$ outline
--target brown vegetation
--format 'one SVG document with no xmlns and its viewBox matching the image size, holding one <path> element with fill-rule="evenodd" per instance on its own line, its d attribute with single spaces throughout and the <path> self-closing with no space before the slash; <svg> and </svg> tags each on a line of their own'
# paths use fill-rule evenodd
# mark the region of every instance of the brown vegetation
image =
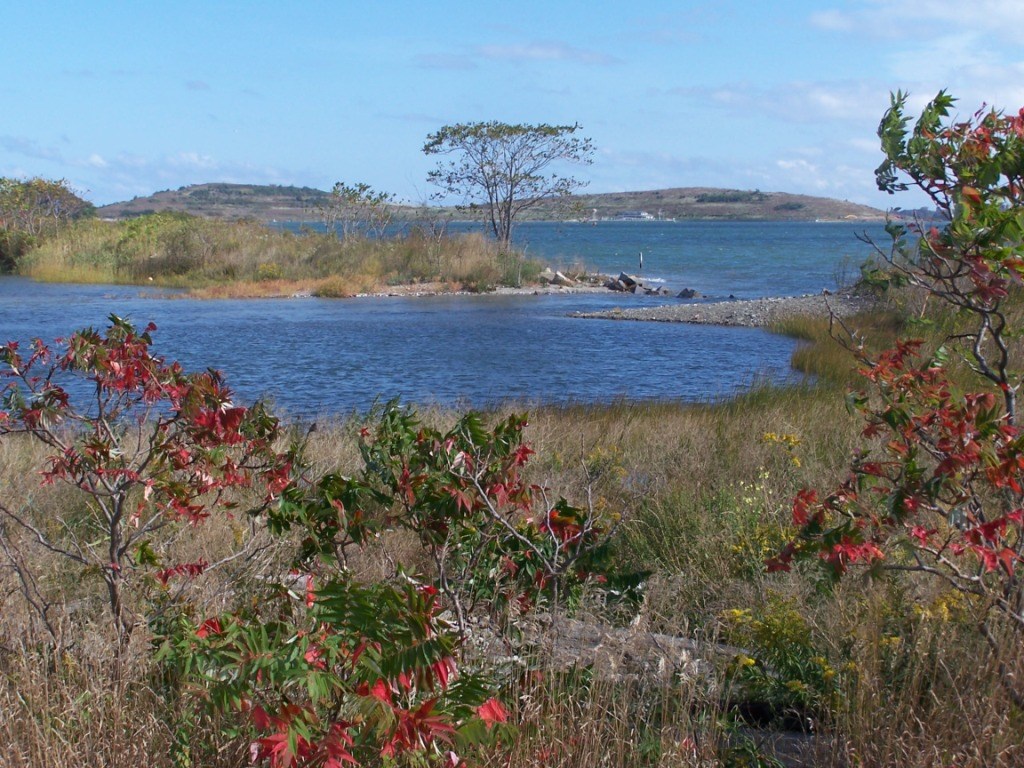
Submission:
<svg viewBox="0 0 1024 768">
<path fill-rule="evenodd" d="M 287 295 L 305 292 L 329 298 L 386 290 L 391 285 L 439 282 L 458 289 L 476 291 L 528 282 L 539 273 L 541 265 L 516 253 L 506 253 L 481 234 L 451 235 L 415 228 L 402 236 L 380 239 L 351 235 L 345 238 L 313 233 L 296 234 L 245 221 L 232 222 L 165 213 L 114 223 L 95 220 L 81 222 L 59 231 L 18 262 L 19 273 L 42 281 L 149 284 L 190 289 L 203 296 L 253 297 Z"/>
<path fill-rule="evenodd" d="M 893 576 L 866 589 L 859 585 L 828 586 L 813 570 L 767 575 L 762 564 L 790 535 L 790 502 L 797 488 L 836 481 L 858 443 L 860 426 L 839 397 L 852 367 L 817 319 L 786 321 L 785 330 L 808 341 L 798 354 L 799 366 L 817 376 L 818 385 L 784 389 L 760 388 L 722 404 L 630 403 L 537 409 L 527 433 L 536 452 L 530 478 L 555 492 L 622 515 L 614 558 L 652 571 L 642 605 L 617 609 L 622 622 L 710 645 L 723 640 L 743 650 L 739 655 L 707 654 L 713 673 L 705 680 L 680 680 L 667 687 L 603 678 L 586 669 L 521 682 L 510 693 L 522 728 L 511 757 L 515 765 L 610 766 L 767 765 L 769 731 L 750 730 L 750 724 L 807 728 L 806 735 L 789 735 L 777 751 L 804 754 L 805 766 L 1014 766 L 1023 759 L 1020 713 L 1007 703 L 989 654 L 974 630 L 971 605 L 941 585 Z M 171 691 L 162 685 L 146 651 L 144 630 L 133 635 L 129 673 L 112 680 L 105 652 L 102 598 L 55 556 L 38 551 L 44 589 L 61 604 L 66 643 L 49 652 L 8 568 L 0 571 L 0 743 L 8 744 L 0 763 L 18 768 L 69 764 L 138 765 L 240 765 L 246 741 L 217 743 L 210 723 L 190 723 L 191 743 L 181 743 Z M 76 499 L 69 490 L 37 484 L 43 453 L 27 441 L 5 440 L 0 446 L 3 493 L 45 526 L 74 520 Z M 269 539 L 258 557 L 212 570 L 197 583 L 201 605 L 227 605 L 248 599 L 249 586 L 287 566 Z M 355 471 L 357 420 L 320 425 L 308 443 L 312 471 Z M 224 520 L 186 533 L 212 563 L 254 534 L 245 522 Z M 350 565 L 365 577 L 381 577 L 416 548 L 393 536 L 367 547 Z M 906 305 L 851 320 L 870 340 L 883 345 L 906 323 Z M 610 615 L 596 593 L 576 606 L 577 618 Z M 423 418 L 438 425 L 451 423 L 452 414 L 430 411 Z M 932 315 L 931 327 L 912 321 L 924 332 L 954 320 Z M 159 589 L 135 593 L 139 600 L 163 600 Z"/>
</svg>

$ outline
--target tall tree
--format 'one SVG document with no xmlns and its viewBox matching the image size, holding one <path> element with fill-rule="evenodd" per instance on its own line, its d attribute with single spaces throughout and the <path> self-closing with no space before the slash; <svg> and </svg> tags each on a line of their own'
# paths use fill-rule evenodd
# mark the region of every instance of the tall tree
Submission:
<svg viewBox="0 0 1024 768">
<path fill-rule="evenodd" d="M 562 162 L 591 164 L 593 151 L 591 140 L 576 135 L 581 129 L 580 125 L 512 124 L 490 121 L 445 126 L 427 137 L 423 150 L 425 154 L 451 156 L 428 174 L 428 181 L 440 187 L 443 195 L 459 196 L 471 206 L 484 208 L 495 236 L 504 247 L 509 246 L 515 220 L 525 210 L 545 200 L 566 197 L 587 183 L 570 176 L 564 176 L 552 170 L 552 166 Z"/>
</svg>

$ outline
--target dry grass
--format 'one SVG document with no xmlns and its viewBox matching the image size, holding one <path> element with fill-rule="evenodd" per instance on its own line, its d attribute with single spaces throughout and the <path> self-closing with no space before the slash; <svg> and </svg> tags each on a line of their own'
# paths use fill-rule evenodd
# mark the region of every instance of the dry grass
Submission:
<svg viewBox="0 0 1024 768">
<path fill-rule="evenodd" d="M 121 665 L 121 677 L 114 676 L 111 658 L 104 652 L 103 628 L 80 626 L 75 629 L 80 642 L 75 650 L 55 653 L 25 645 L 0 648 L 0 765 L 6 768 L 59 768 L 74 765 L 114 768 L 179 768 L 185 765 L 201 765 L 213 768 L 234 768 L 248 763 L 247 746 L 243 741 L 219 741 L 212 738 L 214 730 L 209 722 L 197 722 L 187 732 L 173 701 L 156 683 L 146 647 L 133 648 Z"/>
<path fill-rule="evenodd" d="M 499 285 L 516 285 L 533 280 L 542 267 L 518 254 L 503 253 L 496 243 L 478 234 L 433 237 L 420 230 L 381 240 L 352 236 L 342 239 L 314 233 L 297 234 L 271 229 L 255 222 L 210 220 L 165 212 L 117 223 L 81 221 L 50 238 L 19 261 L 18 272 L 42 281 L 147 284 L 191 289 L 203 297 L 258 297 L 288 295 L 303 291 L 326 297 L 341 297 L 382 290 L 391 285 L 438 282 L 470 290 L 484 290 Z"/>
<path fill-rule="evenodd" d="M 814 320 L 789 326 L 807 341 L 800 358 L 820 383 L 800 388 L 760 388 L 721 404 L 635 403 L 538 408 L 526 433 L 537 453 L 529 469 L 532 480 L 572 499 L 623 515 L 613 554 L 624 568 L 653 570 L 637 620 L 653 629 L 708 641 L 750 639 L 746 654 L 768 660 L 794 677 L 769 681 L 763 695 L 784 701 L 790 686 L 819 686 L 813 718 L 822 750 L 813 764 L 822 768 L 905 766 L 1018 766 L 1024 764 L 1024 714 L 1012 708 L 997 682 L 991 656 L 977 635 L 974 607 L 946 593 L 937 582 L 905 578 L 870 584 L 854 580 L 833 587 L 813 570 L 768 575 L 762 563 L 788 537 L 791 496 L 801 487 L 827 488 L 841 476 L 860 440 L 858 420 L 846 411 L 841 395 L 849 364 Z M 145 628 L 132 636 L 137 662 L 119 681 L 111 677 L 102 595 L 95 582 L 49 555 L 33 552 L 42 587 L 54 597 L 66 641 L 63 654 L 50 654 L 8 568 L 0 568 L 0 744 L 0 765 L 30 768 L 73 764 L 170 766 L 177 748 L 174 692 L 153 685 L 145 651 Z M 745 730 L 727 715 L 728 704 L 753 694 L 724 685 L 728 670 L 723 662 L 707 687 L 674 683 L 666 687 L 609 681 L 584 670 L 515 682 L 509 692 L 522 726 L 519 737 L 491 761 L 494 765 L 667 766 L 761 765 Z M 26 440 L 0 440 L 0 498 L 17 500 L 41 521 L 73 520 L 78 512 L 74 490 L 40 486 L 32 471 L 43 464 L 43 452 Z M 208 612 L 246 598 L 261 577 L 285 569 L 283 549 L 270 548 L 257 558 L 227 563 L 196 585 L 197 611 Z M 358 471 L 358 419 L 323 421 L 309 438 L 310 473 Z M 252 537 L 247 526 L 222 518 L 166 541 L 167 547 L 219 560 Z M 415 563 L 417 548 L 413 541 L 397 537 L 380 541 L 352 563 L 366 579 L 390 575 L 395 558 Z M 193 743 L 195 765 L 242 765 L 244 744 L 217 742 L 202 723 Z M 882 313 L 855 320 L 864 332 L 881 343 L 901 326 L 891 313 Z M 774 620 L 772 633 L 741 637 L 726 617 L 736 614 Z M 449 425 L 456 415 L 438 409 L 422 414 L 428 424 Z M 1024 655 L 1010 660 L 1024 676 Z M 583 607 L 600 612 L 600 601 Z"/>
</svg>

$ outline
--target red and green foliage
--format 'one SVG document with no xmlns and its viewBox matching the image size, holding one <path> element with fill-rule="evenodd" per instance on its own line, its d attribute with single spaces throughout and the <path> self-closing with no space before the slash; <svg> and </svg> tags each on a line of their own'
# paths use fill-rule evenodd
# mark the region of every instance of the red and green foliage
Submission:
<svg viewBox="0 0 1024 768">
<path fill-rule="evenodd" d="M 865 450 L 854 459 L 849 478 L 822 500 L 815 491 L 801 491 L 793 503 L 793 521 L 802 533 L 771 565 L 784 568 L 795 554 L 811 553 L 829 565 L 838 576 L 855 564 L 883 564 L 887 567 L 920 570 L 938 574 L 960 590 L 991 598 L 1012 613 L 1014 596 L 1019 590 L 1019 569 L 1024 562 L 1022 532 L 1024 493 L 1024 435 L 1007 421 L 994 393 L 955 394 L 939 357 L 919 362 L 916 342 L 904 342 L 883 354 L 861 373 L 875 386 L 874 397 L 859 392 L 850 399 L 865 417 L 864 437 L 881 442 L 876 450 Z"/>
<path fill-rule="evenodd" d="M 279 532 L 302 524 L 306 531 L 299 560 L 308 564 L 314 556 L 345 564 L 347 547 L 361 545 L 388 530 L 402 529 L 413 532 L 435 569 L 431 575 L 464 630 L 465 614 L 483 600 L 493 613 L 513 604 L 526 611 L 542 600 L 560 600 L 591 576 L 600 582 L 607 552 L 608 527 L 592 510 L 575 507 L 563 498 L 550 501 L 544 490 L 524 480 L 523 470 L 533 452 L 521 439 L 526 420 L 513 415 L 487 430 L 478 414 L 467 413 L 446 433 L 421 425 L 414 413 L 393 403 L 385 407 L 373 429 L 363 428 L 359 442 L 364 468 L 359 479 L 329 473 L 308 489 L 297 487 L 288 492 L 269 522 Z"/>
<path fill-rule="evenodd" d="M 891 269 L 956 309 L 967 330 L 953 334 L 948 343 L 962 345 L 966 364 L 981 377 L 981 388 L 972 392 L 950 374 L 950 356 L 946 346 L 922 359 L 919 341 L 904 341 L 872 358 L 859 346 L 856 350 L 868 388 L 851 396 L 851 403 L 865 418 L 865 449 L 854 458 L 848 479 L 824 497 L 809 489 L 799 493 L 792 507 L 797 536 L 768 566 L 787 570 L 795 556 L 821 559 L 838 576 L 857 564 L 879 572 L 890 570 L 930 573 L 972 598 L 981 618 L 979 627 L 1000 658 L 1004 685 L 1015 702 L 1024 708 L 1024 691 L 1015 682 L 1002 654 L 1015 648 L 1024 632 L 1024 438 L 1017 425 L 1016 394 L 1022 382 L 1011 363 L 1012 336 L 1003 307 L 1024 273 L 1024 110 L 1014 117 L 983 110 L 966 121 L 944 124 L 953 100 L 942 92 L 925 110 L 908 138 L 903 94 L 897 94 L 879 129 L 886 160 L 878 170 L 879 188 L 892 192 L 915 186 L 931 197 L 942 217 L 941 226 L 889 224 L 894 246 L 886 258 Z"/>
<path fill-rule="evenodd" d="M 458 765 L 466 751 L 505 737 L 509 728 L 493 671 L 472 675 L 461 662 L 468 615 L 485 602 L 491 615 L 506 607 L 520 613 L 543 603 L 551 607 L 602 568 L 607 531 L 596 516 L 561 499 L 552 502 L 522 475 L 532 451 L 522 442 L 523 418 L 513 416 L 488 429 L 477 414 L 466 415 L 447 433 L 421 426 L 411 411 L 390 404 L 361 436 L 362 472 L 352 479 L 336 473 L 295 483 L 298 452 L 278 452 L 279 423 L 260 406 L 236 406 L 217 373 L 190 374 L 150 353 L 152 325 L 141 331 L 115 316 L 105 333 L 85 329 L 51 347 L 37 340 L 25 351 L 14 341 L 0 349 L 5 382 L 0 437 L 38 441 L 50 449 L 41 481 L 80 490 L 88 519 L 47 524 L 7 502 L 0 504 L 3 519 L 23 536 L 2 536 L 3 547 L 21 579 L 24 594 L 48 623 L 49 606 L 28 563 L 30 542 L 103 576 L 121 649 L 138 621 L 125 590 L 140 581 L 162 586 L 200 576 L 209 565 L 203 560 L 167 562 L 161 547 L 167 525 L 199 525 L 212 514 L 265 514 L 271 533 L 298 535 L 293 573 L 236 611 L 196 621 L 172 593 L 148 619 L 170 697 L 192 689 L 251 739 L 253 759 L 274 766 L 334 766 L 399 761 Z M 409 576 L 399 563 L 393 578 L 373 583 L 358 582 L 346 565 L 351 548 L 375 546 L 395 531 L 412 532 L 428 557 L 424 572 Z"/>
<path fill-rule="evenodd" d="M 210 514 L 252 514 L 262 510 L 290 484 L 291 457 L 277 451 L 279 423 L 259 405 L 248 408 L 233 404 L 231 394 L 215 372 L 190 374 L 150 352 L 152 324 L 139 333 L 129 321 L 113 316 L 106 332 L 84 329 L 51 347 L 37 339 L 25 350 L 15 341 L 0 347 L 0 378 L 4 382 L 0 407 L 0 439 L 23 435 L 46 446 L 50 452 L 41 475 L 43 484 L 64 484 L 81 491 L 86 511 L 84 519 L 40 522 L 8 500 L 0 499 L 0 516 L 24 535 L 21 541 L 3 535 L 3 548 L 15 565 L 26 595 L 47 621 L 48 600 L 36 587 L 24 538 L 101 576 L 107 588 L 110 612 L 123 641 L 136 622 L 124 602 L 124 590 L 146 573 L 165 585 L 171 578 L 196 576 L 208 566 L 206 562 L 163 563 L 157 533 L 168 525 L 201 523 Z"/>
<path fill-rule="evenodd" d="M 915 187 L 931 199 L 939 216 L 939 222 L 890 223 L 887 228 L 893 240 L 890 252 L 877 251 L 900 276 L 970 318 L 971 328 L 957 336 L 977 373 L 1001 391 L 1008 420 L 1015 421 L 1019 376 L 1010 368 L 1010 330 L 1003 307 L 1011 286 L 1020 284 L 1024 269 L 1024 110 L 1009 116 L 993 110 L 980 110 L 967 120 L 947 121 L 954 100 L 942 91 L 925 109 L 909 135 L 907 127 L 910 119 L 904 114 L 906 96 L 897 92 L 878 130 L 886 159 L 876 172 L 879 189 L 892 193 Z"/>
<path fill-rule="evenodd" d="M 461 660 L 470 616 L 483 601 L 490 613 L 504 605 L 523 611 L 550 600 L 552 605 L 599 566 L 604 530 L 594 516 L 561 500 L 549 503 L 542 490 L 525 482 L 522 471 L 532 452 L 522 441 L 523 418 L 510 417 L 488 430 L 477 414 L 468 414 L 446 433 L 421 425 L 413 413 L 390 403 L 361 435 L 363 468 L 359 478 L 330 473 L 317 481 L 289 488 L 268 519 L 274 532 L 298 534 L 300 542 L 290 586 L 278 587 L 255 607 L 207 620 L 196 627 L 186 621 L 160 638 L 163 662 L 198 681 L 216 710 L 230 713 L 255 736 L 252 754 L 273 766 L 366 764 L 395 759 L 457 765 L 461 754 L 507 735 L 507 715 L 494 690 L 499 682 L 486 663 L 479 674 L 469 674 Z M 373 584 L 359 583 L 347 566 L 352 549 L 376 545 L 391 533 L 404 530 L 414 533 L 431 566 L 412 577 L 400 564 L 393 578 Z"/>
<path fill-rule="evenodd" d="M 421 426 L 414 415 L 393 405 L 386 408 L 373 433 L 365 431 L 361 446 L 367 483 L 387 500 L 384 523 L 413 531 L 437 568 L 438 585 L 460 617 L 482 600 L 495 612 L 514 602 L 524 611 L 549 598 L 556 603 L 570 590 L 601 570 L 607 527 L 592 511 L 571 505 L 563 498 L 549 501 L 544 490 L 525 481 L 523 471 L 533 452 L 522 440 L 526 419 L 513 415 L 487 430 L 478 414 L 470 413 L 445 433 Z"/>
<path fill-rule="evenodd" d="M 214 709 L 233 714 L 242 731 L 252 734 L 251 759 L 274 767 L 307 766 L 375 765 L 384 760 L 458 765 L 465 749 L 500 737 L 508 727 L 493 727 L 507 719 L 504 707 L 491 696 L 487 680 L 461 671 L 457 660 L 458 636 L 439 615 L 441 608 L 435 588 L 406 579 L 399 582 L 361 585 L 341 571 L 314 588 L 311 576 L 297 577 L 297 590 L 278 589 L 253 609 L 179 628 L 175 634 L 163 638 L 158 659 L 188 671 L 193 682 L 200 682 Z"/>
</svg>

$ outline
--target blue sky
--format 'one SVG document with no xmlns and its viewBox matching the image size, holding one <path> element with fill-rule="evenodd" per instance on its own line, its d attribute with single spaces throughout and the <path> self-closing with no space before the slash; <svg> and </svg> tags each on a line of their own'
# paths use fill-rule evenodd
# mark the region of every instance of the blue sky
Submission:
<svg viewBox="0 0 1024 768">
<path fill-rule="evenodd" d="M 420 152 L 427 134 L 445 124 L 481 120 L 581 124 L 596 146 L 594 164 L 574 172 L 596 193 L 681 186 L 712 186 L 825 195 L 876 205 L 913 207 L 922 200 L 878 194 L 871 173 L 880 161 L 874 132 L 892 89 L 910 90 L 915 108 L 944 87 L 956 94 L 965 115 L 984 103 L 1015 111 L 1024 104 L 1023 0 L 913 0 L 648 2 L 349 2 L 82 2 L 7 3 L 0 59 L 0 176 L 64 178 L 97 205 L 206 181 L 293 184 L 330 188 L 335 181 L 364 182 L 411 202 L 424 201 L 433 191 L 424 178 L 434 162 Z"/>
</svg>

